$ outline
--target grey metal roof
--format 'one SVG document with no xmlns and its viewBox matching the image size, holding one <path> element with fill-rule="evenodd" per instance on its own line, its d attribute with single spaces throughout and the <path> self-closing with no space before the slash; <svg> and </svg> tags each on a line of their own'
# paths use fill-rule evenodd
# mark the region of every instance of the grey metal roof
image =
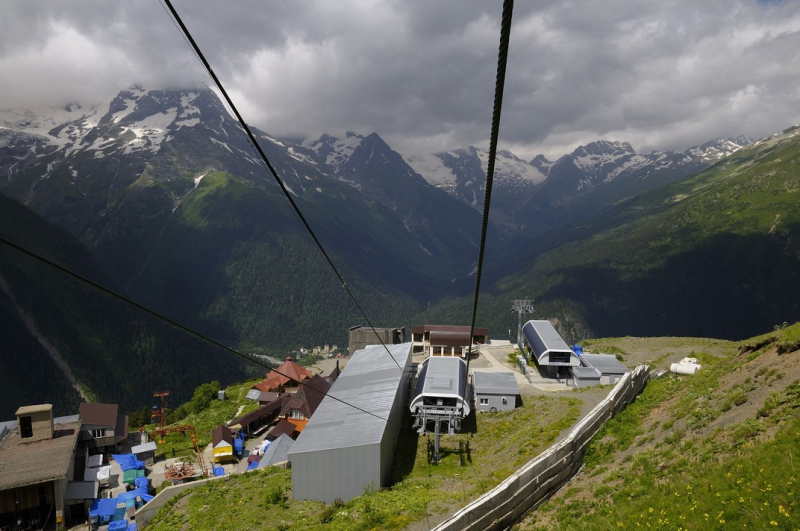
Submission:
<svg viewBox="0 0 800 531">
<path fill-rule="evenodd" d="M 597 369 L 604 375 L 613 374 L 625 374 L 626 372 L 630 372 L 630 369 L 618 361 L 615 356 L 606 354 L 594 354 L 584 353 L 579 357 L 584 367 L 591 367 Z"/>
<path fill-rule="evenodd" d="M 52 421 L 57 425 L 61 424 L 65 424 L 77 422 L 81 419 L 79 413 L 74 415 L 57 417 Z"/>
<path fill-rule="evenodd" d="M 415 397 L 421 394 L 432 396 L 436 395 L 451 396 L 459 396 L 463 398 L 464 382 L 466 375 L 466 364 L 462 358 L 449 356 L 433 356 L 428 358 L 423 362 L 424 366 L 420 368 L 420 372 Z"/>
<path fill-rule="evenodd" d="M 584 378 L 594 378 L 598 379 L 601 377 L 601 373 L 596 369 L 589 367 L 572 367 L 571 371 L 574 377 L 579 379 Z"/>
<path fill-rule="evenodd" d="M 146 443 L 135 446 L 131 448 L 131 454 L 139 454 L 144 453 L 150 451 L 155 451 L 157 448 L 155 441 L 151 441 Z"/>
<path fill-rule="evenodd" d="M 383 346 L 370 346 L 355 352 L 290 450 L 289 458 L 297 454 L 380 443 L 387 428 L 387 420 L 401 386 L 404 382 L 403 373 L 408 372 L 411 364 L 411 342 L 387 346 L 390 356 Z M 362 410 L 354 408 L 347 404 L 355 405 Z M 341 402 L 332 398 L 337 397 Z"/>
<path fill-rule="evenodd" d="M 577 356 L 567 344 L 549 321 L 543 320 L 530 320 L 523 327 L 523 333 L 536 358 L 539 363 L 547 365 L 570 365 L 579 366 Z M 559 357 L 564 356 L 569 362 L 553 361 L 550 356 L 555 354 Z"/>
<path fill-rule="evenodd" d="M 288 434 L 282 434 L 271 443 L 261 458 L 258 468 L 264 468 L 288 460 L 288 454 L 295 442 Z"/>
<path fill-rule="evenodd" d="M 83 500 L 94 499 L 98 497 L 98 488 L 99 482 L 95 481 L 68 481 L 64 498 L 66 500 Z"/>
<path fill-rule="evenodd" d="M 251 389 L 247 394 L 245 398 L 248 399 L 255 401 L 258 401 L 261 391 L 258 389 Z"/>
<path fill-rule="evenodd" d="M 473 383 L 475 394 L 510 394 L 519 395 L 520 391 L 519 386 L 513 373 L 509 372 L 495 372 L 473 371 Z"/>
</svg>

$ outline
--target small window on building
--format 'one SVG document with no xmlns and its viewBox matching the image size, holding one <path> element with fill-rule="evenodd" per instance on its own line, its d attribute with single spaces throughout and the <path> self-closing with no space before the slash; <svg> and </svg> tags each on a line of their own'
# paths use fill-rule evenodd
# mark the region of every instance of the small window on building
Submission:
<svg viewBox="0 0 800 531">
<path fill-rule="evenodd" d="M 295 419 L 299 419 L 301 420 L 305 418 L 301 410 L 297 409 L 293 409 L 291 410 L 290 411 L 290 418 Z"/>
<path fill-rule="evenodd" d="M 479 404 L 482 405 L 488 405 L 489 401 L 488 402 L 488 398 L 480 398 L 479 400 Z"/>
<path fill-rule="evenodd" d="M 507 399 L 506 397 L 502 397 L 502 405 L 507 405 Z"/>
<path fill-rule="evenodd" d="M 19 432 L 21 438 L 31 438 L 33 435 L 32 424 L 32 420 L 30 416 L 19 417 Z"/>
<path fill-rule="evenodd" d="M 99 429 L 96 429 L 92 430 L 92 434 L 94 438 L 101 438 L 105 437 L 106 430 L 103 428 Z"/>
</svg>

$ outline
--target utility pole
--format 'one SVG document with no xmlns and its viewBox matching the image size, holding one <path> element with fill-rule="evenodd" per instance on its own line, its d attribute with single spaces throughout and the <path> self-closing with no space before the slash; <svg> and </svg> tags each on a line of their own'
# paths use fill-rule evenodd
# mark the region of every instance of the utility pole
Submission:
<svg viewBox="0 0 800 531">
<path fill-rule="evenodd" d="M 522 341 L 522 334 L 521 330 L 522 326 L 522 313 L 534 313 L 533 304 L 534 300 L 530 299 L 523 299 L 521 300 L 513 300 L 512 307 L 511 311 L 515 311 L 518 312 L 518 323 L 517 344 L 519 345 Z"/>
<path fill-rule="evenodd" d="M 166 412 L 167 408 L 165 403 L 165 399 L 170 395 L 169 390 L 166 391 L 156 392 L 153 393 L 154 398 L 158 398 L 160 402 L 160 406 L 157 410 L 154 406 L 152 414 L 153 419 L 157 422 L 160 428 L 164 428 L 166 423 Z"/>
</svg>

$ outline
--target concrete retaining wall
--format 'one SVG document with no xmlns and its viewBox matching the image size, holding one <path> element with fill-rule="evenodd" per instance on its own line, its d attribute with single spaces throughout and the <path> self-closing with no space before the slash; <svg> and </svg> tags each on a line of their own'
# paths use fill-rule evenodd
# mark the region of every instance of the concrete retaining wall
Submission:
<svg viewBox="0 0 800 531">
<path fill-rule="evenodd" d="M 434 529 L 442 531 L 497 529 L 507 528 L 517 521 L 528 511 L 537 507 L 562 487 L 580 470 L 588 443 L 606 421 L 626 407 L 642 390 L 648 378 L 649 367 L 643 364 L 625 375 L 610 392 L 608 396 L 577 424 L 567 437 L 532 460 L 496 487 L 462 509 Z"/>
<path fill-rule="evenodd" d="M 160 492 L 149 502 L 136 511 L 135 517 L 135 521 L 139 527 L 142 527 L 155 517 L 156 513 L 162 508 L 173 498 L 186 491 L 209 482 L 224 479 L 226 476 L 218 476 L 184 483 L 179 485 L 170 486 Z"/>
</svg>

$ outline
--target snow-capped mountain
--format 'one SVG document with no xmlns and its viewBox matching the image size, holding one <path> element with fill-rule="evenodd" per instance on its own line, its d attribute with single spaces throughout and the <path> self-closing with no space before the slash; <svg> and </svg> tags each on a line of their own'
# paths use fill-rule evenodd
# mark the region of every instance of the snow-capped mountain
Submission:
<svg viewBox="0 0 800 531">
<path fill-rule="evenodd" d="M 719 139 L 715 139 L 698 146 L 694 146 L 686 150 L 684 153 L 690 156 L 701 159 L 703 162 L 713 163 L 754 142 L 752 138 L 746 135 L 741 135 L 735 138 Z"/>
<path fill-rule="evenodd" d="M 455 197 L 479 211 L 483 209 L 489 154 L 488 150 L 471 146 L 466 149 L 460 149 L 429 155 L 406 156 L 404 160 L 430 183 L 446 191 Z M 519 158 L 509 151 L 498 151 L 495 164 L 491 217 L 494 221 L 502 225 L 513 225 L 513 220 L 507 215 L 532 197 L 537 186 L 546 179 L 546 175 L 534 166 Z"/>
<path fill-rule="evenodd" d="M 319 140 L 303 142 L 303 146 L 315 153 L 319 163 L 325 166 L 343 182 L 353 186 L 365 197 L 390 209 L 402 218 L 404 228 L 418 240 L 420 248 L 429 256 L 436 256 L 445 248 L 457 255 L 469 255 L 474 252 L 476 243 L 475 235 L 480 232 L 480 216 L 476 210 L 467 206 L 426 180 L 376 133 L 365 136 L 350 132 L 342 139 L 325 134 Z"/>
<path fill-rule="evenodd" d="M 699 171 L 753 141 L 748 136 L 713 140 L 678 153 L 669 151 L 663 152 L 655 151 L 645 154 L 637 154 L 629 143 L 614 141 L 597 141 L 577 148 L 571 153 L 560 158 L 548 167 L 548 176 L 530 200 L 516 212 L 515 220 L 523 225 L 534 227 L 539 231 L 570 222 L 577 222 L 622 199 L 685 177 Z M 544 167 L 549 163 L 546 158 L 539 156 L 530 162 Z"/>
<path fill-rule="evenodd" d="M 351 132 L 347 132 L 344 138 L 338 138 L 325 134 L 315 141 L 309 141 L 303 142 L 302 146 L 312 150 L 324 163 L 328 167 L 332 170 L 334 174 L 340 174 L 341 168 L 345 165 L 352 155 L 354 151 L 361 143 L 364 139 L 364 136 Z"/>
</svg>

